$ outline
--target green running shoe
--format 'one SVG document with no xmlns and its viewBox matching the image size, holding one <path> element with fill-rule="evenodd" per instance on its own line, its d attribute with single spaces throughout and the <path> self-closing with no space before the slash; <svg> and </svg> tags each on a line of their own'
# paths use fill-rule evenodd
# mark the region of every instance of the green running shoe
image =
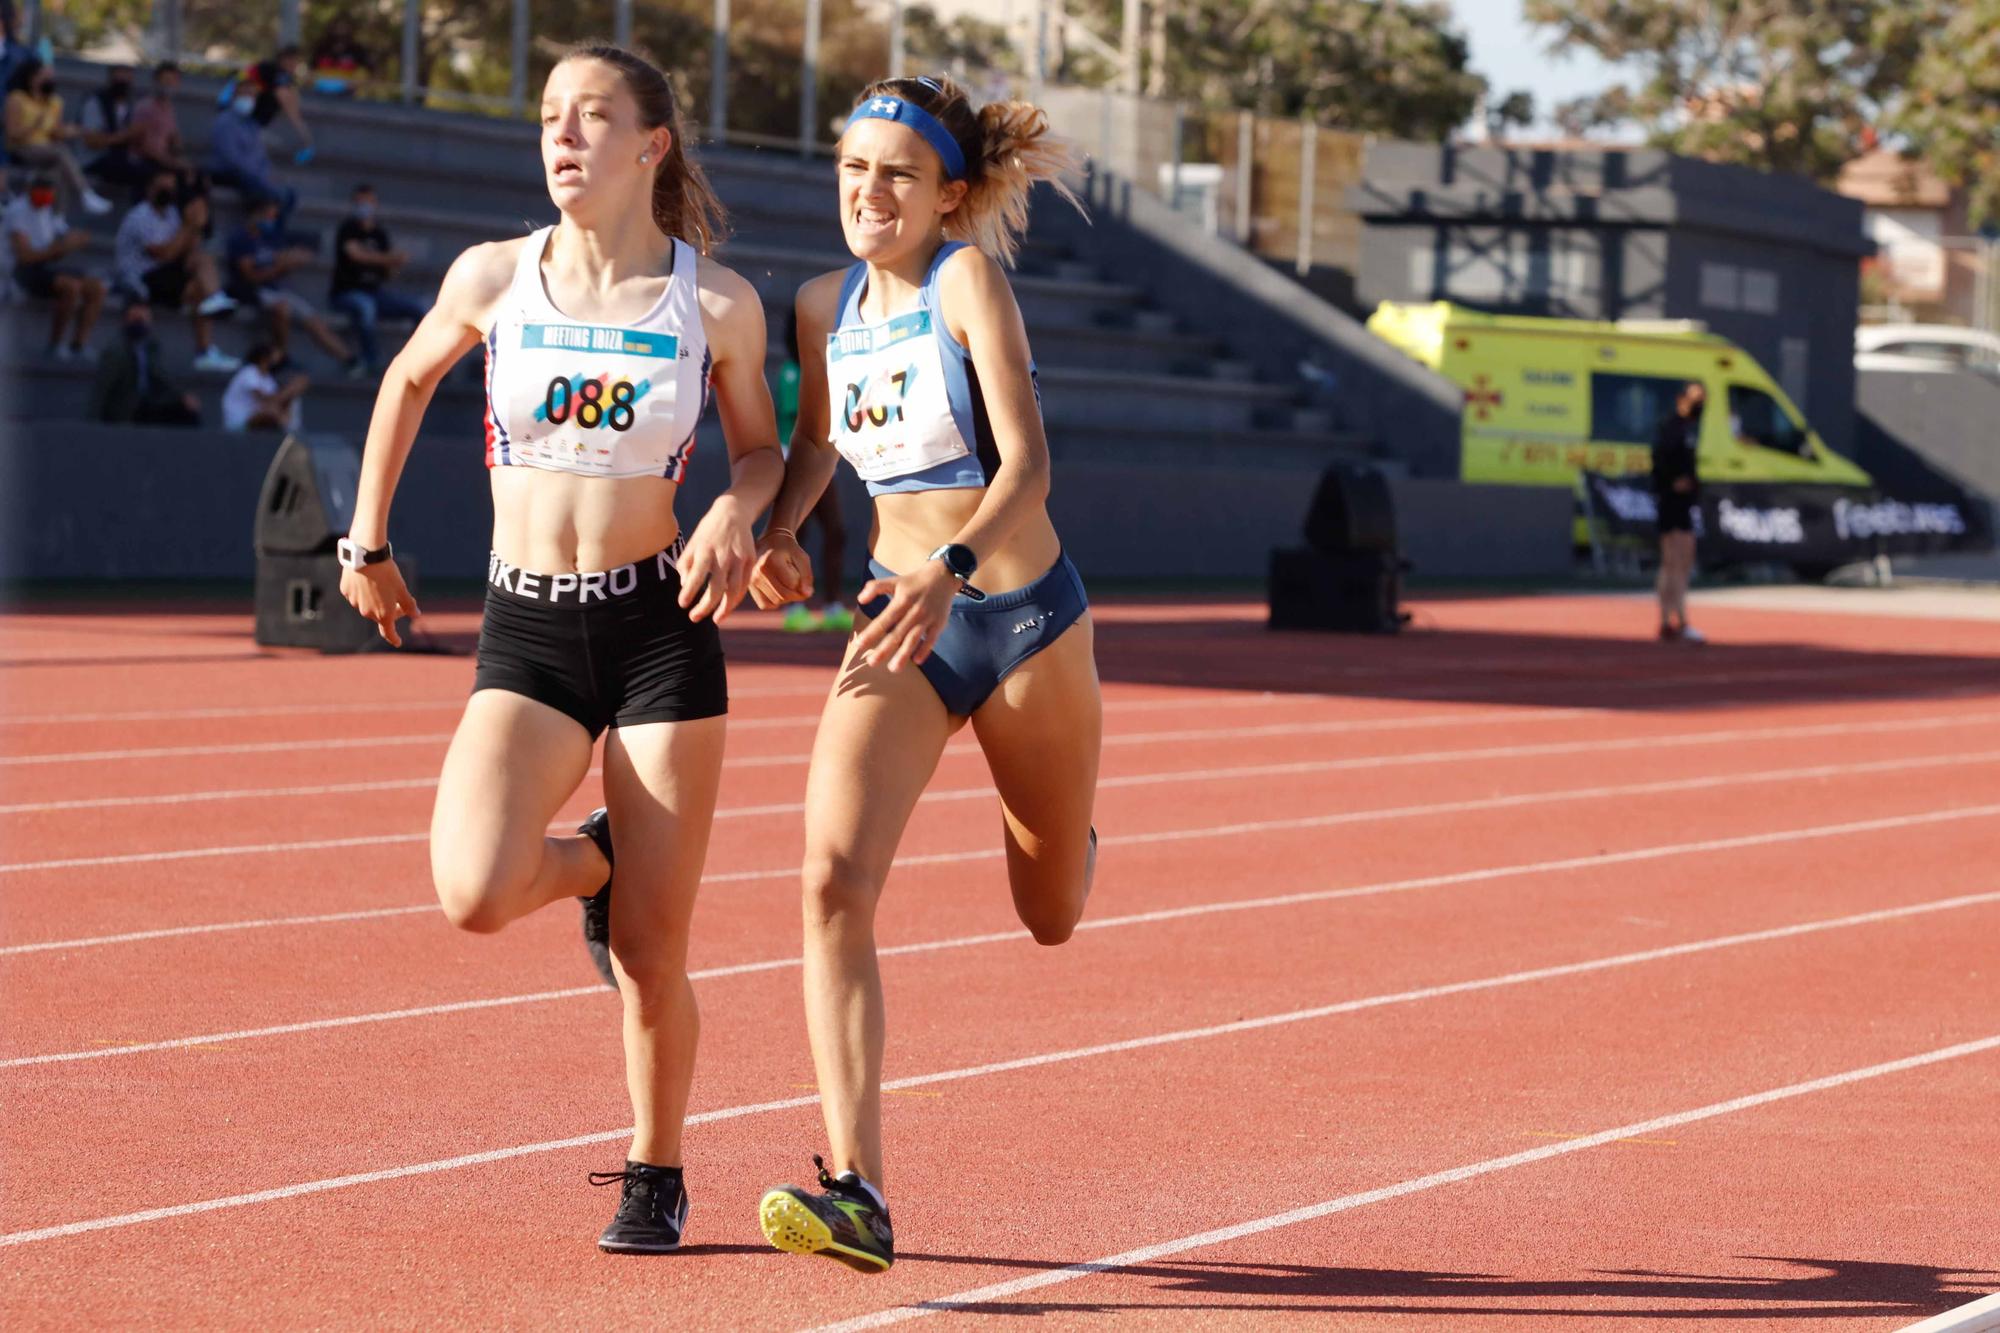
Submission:
<svg viewBox="0 0 2000 1333">
<path fill-rule="evenodd" d="M 762 1199 L 759 1210 L 761 1227 L 767 1239 L 778 1249 L 797 1254 L 824 1254 L 862 1273 L 885 1273 L 893 1264 L 893 1240 L 889 1216 L 852 1171 L 835 1178 L 826 1171 L 822 1158 L 815 1156 L 820 1193 L 789 1185 L 770 1190 Z"/>
</svg>

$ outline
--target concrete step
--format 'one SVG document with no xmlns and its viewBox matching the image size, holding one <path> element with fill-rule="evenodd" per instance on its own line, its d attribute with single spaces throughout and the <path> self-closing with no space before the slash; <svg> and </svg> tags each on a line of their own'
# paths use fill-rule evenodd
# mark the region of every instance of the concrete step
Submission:
<svg viewBox="0 0 2000 1333">
<path fill-rule="evenodd" d="M 1158 430 L 1251 432 L 1262 421 L 1288 411 L 1289 391 L 1279 387 L 1063 367 L 1043 367 L 1040 372 L 1048 430 Z M 18 419 L 40 421 L 83 419 L 95 364 L 46 362 L 18 357 L 9 370 L 9 412 Z M 363 435 L 371 413 L 378 382 L 348 379 L 301 339 L 294 353 L 300 367 L 315 379 L 305 409 L 312 428 Z M 478 357 L 468 355 L 439 388 L 429 414 L 433 429 L 452 430 L 455 422 L 470 436 L 479 433 L 483 404 Z M 212 420 L 219 421 L 219 401 L 227 377 L 219 373 L 197 373 L 178 355 L 170 355 L 168 375 L 208 403 Z"/>
</svg>

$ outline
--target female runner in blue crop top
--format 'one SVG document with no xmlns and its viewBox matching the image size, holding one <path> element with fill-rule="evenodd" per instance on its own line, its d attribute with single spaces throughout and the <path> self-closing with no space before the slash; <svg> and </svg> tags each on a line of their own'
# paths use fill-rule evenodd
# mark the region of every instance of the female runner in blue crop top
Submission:
<svg viewBox="0 0 2000 1333">
<path fill-rule="evenodd" d="M 809 595 L 812 571 L 793 534 L 844 456 L 866 481 L 874 502 L 871 579 L 859 596 L 868 621 L 852 641 L 823 713 L 807 780 L 804 888 L 806 1006 L 833 1166 L 819 1170 L 819 1191 L 786 1186 L 764 1195 L 759 1221 L 779 1249 L 827 1255 L 863 1272 L 882 1272 L 894 1259 L 883 1181 L 880 1116 L 884 1007 L 873 934 L 875 910 L 904 828 L 951 735 L 969 719 L 1001 797 L 1008 876 L 1018 916 L 1043 945 L 1069 939 L 1089 893 L 1096 845 L 1091 819 L 1099 759 L 1101 704 L 1086 600 L 1045 508 L 1051 468 L 1023 321 L 1000 262 L 1015 252 L 1035 180 L 1054 180 L 1070 159 L 1039 110 L 1017 102 L 974 107 L 950 80 L 898 79 L 871 86 L 856 105 L 837 154 L 842 231 L 857 264 L 806 283 L 796 298 L 802 360 L 800 406 L 786 478 L 764 537 L 752 595 L 766 608 Z"/>
</svg>

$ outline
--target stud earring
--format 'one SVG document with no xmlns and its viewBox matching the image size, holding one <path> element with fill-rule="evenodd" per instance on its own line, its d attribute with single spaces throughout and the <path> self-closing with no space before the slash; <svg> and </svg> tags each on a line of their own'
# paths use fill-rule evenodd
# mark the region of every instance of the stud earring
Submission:
<svg viewBox="0 0 2000 1333">
<path fill-rule="evenodd" d="M 650 154 L 642 154 L 639 160 L 641 165 L 647 164 L 650 160 Z"/>
</svg>

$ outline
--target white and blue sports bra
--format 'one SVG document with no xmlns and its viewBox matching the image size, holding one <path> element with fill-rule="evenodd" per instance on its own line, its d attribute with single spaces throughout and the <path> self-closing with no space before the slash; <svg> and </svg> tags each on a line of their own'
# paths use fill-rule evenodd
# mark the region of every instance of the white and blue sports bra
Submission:
<svg viewBox="0 0 2000 1333">
<path fill-rule="evenodd" d="M 673 239 L 673 269 L 664 294 L 652 309 L 628 326 L 592 325 L 569 318 L 553 305 L 542 279 L 541 264 L 553 227 L 534 232 L 523 246 L 511 286 L 486 340 L 486 459 L 489 467 L 520 466 L 611 478 L 658 476 L 681 482 L 708 402 L 711 364 L 699 302 L 697 252 L 680 239 Z"/>
<path fill-rule="evenodd" d="M 942 264 L 967 243 L 947 241 L 932 260 L 915 309 L 870 324 L 858 312 L 868 272 L 865 262 L 850 268 L 841 289 L 838 324 L 826 341 L 832 443 L 860 474 L 871 496 L 924 490 L 984 488 L 998 467 L 998 456 L 977 375 L 968 350 L 953 337 L 944 319 L 937 287 Z"/>
</svg>

